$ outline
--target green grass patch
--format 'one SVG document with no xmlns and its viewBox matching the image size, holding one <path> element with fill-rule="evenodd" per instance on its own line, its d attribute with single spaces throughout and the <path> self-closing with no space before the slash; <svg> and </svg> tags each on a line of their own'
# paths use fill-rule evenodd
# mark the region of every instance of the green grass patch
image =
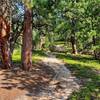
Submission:
<svg viewBox="0 0 100 100">
<path fill-rule="evenodd" d="M 86 55 L 73 55 L 67 54 L 66 56 L 63 52 L 62 54 L 57 54 L 57 57 L 61 59 L 63 59 L 66 64 L 66 66 L 70 69 L 73 74 L 74 75 L 78 78 L 83 81 L 83 83 L 82 81 L 83 87 L 79 90 L 81 91 L 73 93 L 71 97 L 70 96 L 70 100 L 100 100 L 100 74 L 97 72 L 100 72 L 100 62 L 99 60 L 95 60 L 92 56 Z"/>
<path fill-rule="evenodd" d="M 42 60 L 40 59 L 46 56 L 44 52 L 44 51 L 39 50 L 37 51 L 33 51 L 32 58 L 33 63 L 36 62 L 38 62 L 40 60 Z M 14 52 L 12 56 L 12 58 L 13 62 L 17 63 L 21 63 L 21 51 L 19 50 L 14 50 Z"/>
<path fill-rule="evenodd" d="M 73 55 L 62 53 L 57 53 L 57 55 L 56 53 L 57 57 L 63 60 L 64 60 L 64 63 L 65 61 L 67 67 L 71 70 L 72 74 L 74 75 L 81 80 L 87 80 L 81 84 L 83 84 L 83 85 L 79 92 L 75 92 L 71 95 L 70 100 L 100 100 L 100 76 L 97 72 L 99 71 L 100 73 L 100 62 L 99 60 L 95 60 L 92 56 L 86 55 Z M 33 51 L 33 57 L 32 55 L 33 63 L 36 62 L 40 61 L 41 59 L 42 58 L 46 56 L 44 52 L 45 51 Z M 13 56 L 13 61 L 16 62 L 16 63 L 21 62 L 21 51 L 19 50 L 15 50 Z"/>
</svg>

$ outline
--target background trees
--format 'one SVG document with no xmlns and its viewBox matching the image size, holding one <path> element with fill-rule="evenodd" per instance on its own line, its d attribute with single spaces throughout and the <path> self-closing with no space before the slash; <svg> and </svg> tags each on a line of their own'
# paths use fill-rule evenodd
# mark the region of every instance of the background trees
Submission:
<svg viewBox="0 0 100 100">
<path fill-rule="evenodd" d="M 22 47 L 22 60 L 23 66 L 28 66 L 23 68 L 28 70 L 29 66 L 32 66 L 32 57 L 31 59 L 32 53 L 32 49 L 41 49 L 45 48 L 43 49 L 49 50 L 52 45 L 63 45 L 65 48 L 67 52 L 74 53 L 74 54 L 79 53 L 85 53 L 92 52 L 92 53 L 100 50 L 99 46 L 100 44 L 100 30 L 99 26 L 100 14 L 99 0 L 71 0 L 36 0 L 32 1 L 22 0 L 5 0 L 5 5 L 4 1 L 0 2 L 1 6 L 2 4 L 3 2 L 3 8 L 2 6 L 0 8 L 2 17 L 6 20 L 7 25 L 6 26 L 8 30 L 8 25 L 11 27 L 9 32 L 7 31 L 6 30 L 7 35 L 9 33 L 11 34 L 6 36 L 8 37 L 2 39 L 4 40 L 0 39 L 4 42 L 1 42 L 2 48 L 1 47 L 2 55 L 4 56 L 2 56 L 4 64 L 6 63 L 4 59 L 5 59 L 8 54 L 9 61 L 8 59 L 8 61 L 11 66 L 10 54 L 11 51 L 13 55 L 13 49 L 19 47 L 17 46 Z M 95 37 L 95 39 L 96 43 L 94 45 L 94 41 L 93 37 Z M 9 46 L 9 42 L 10 44 L 10 49 Z M 10 38 L 10 42 L 8 41 Z M 33 44 L 33 48 L 32 48 L 32 44 Z M 6 66 L 8 65 L 7 63 Z"/>
</svg>

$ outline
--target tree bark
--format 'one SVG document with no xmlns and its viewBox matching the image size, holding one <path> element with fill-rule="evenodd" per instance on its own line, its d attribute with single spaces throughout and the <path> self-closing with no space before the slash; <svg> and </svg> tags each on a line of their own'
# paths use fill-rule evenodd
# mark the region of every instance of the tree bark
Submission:
<svg viewBox="0 0 100 100">
<path fill-rule="evenodd" d="M 76 36 L 71 36 L 71 39 L 72 51 L 73 54 L 77 54 L 76 42 L 75 37 Z"/>
<path fill-rule="evenodd" d="M 11 58 L 11 54 L 10 50 L 9 43 L 7 40 L 3 39 L 1 43 L 1 53 L 3 66 L 4 69 L 8 69 L 11 68 L 12 63 L 11 60 L 12 62 Z"/>
<path fill-rule="evenodd" d="M 93 46 L 97 45 L 96 44 L 96 37 L 94 35 L 92 39 L 93 43 Z M 94 56 L 96 60 L 97 58 L 97 54 L 95 48 L 94 50 Z"/>
<path fill-rule="evenodd" d="M 10 26 L 5 19 L 1 16 L 0 17 L 0 42 L 1 54 L 2 58 L 3 68 L 5 68 L 6 69 L 11 67 L 11 54 L 9 44 L 8 40 L 9 42 L 9 40 Z"/>
<path fill-rule="evenodd" d="M 32 13 L 31 9 L 30 9 L 26 7 L 25 10 L 24 26 L 23 34 L 22 41 L 22 68 L 25 70 L 30 70 L 30 69 L 32 66 Z"/>
</svg>

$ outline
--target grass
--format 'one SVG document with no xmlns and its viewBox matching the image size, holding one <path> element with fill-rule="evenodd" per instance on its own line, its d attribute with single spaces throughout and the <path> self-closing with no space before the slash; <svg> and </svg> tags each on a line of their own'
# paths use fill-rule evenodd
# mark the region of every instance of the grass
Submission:
<svg viewBox="0 0 100 100">
<path fill-rule="evenodd" d="M 82 87 L 79 92 L 77 92 L 73 93 L 71 97 L 70 96 L 70 100 L 100 100 L 100 74 L 97 72 L 100 72 L 100 62 L 99 60 L 95 60 L 92 56 L 86 55 L 73 55 L 67 54 L 69 55 L 61 54 L 57 54 L 57 57 L 61 59 L 63 59 L 66 64 L 66 66 L 70 69 L 73 74 L 74 75 L 81 80 L 83 86 Z"/>
<path fill-rule="evenodd" d="M 34 51 L 32 57 L 33 63 L 38 61 L 42 59 L 41 58 L 45 57 L 46 56 L 44 52 L 40 50 L 38 51 Z M 21 61 L 21 51 L 19 50 L 14 50 L 14 52 L 12 56 L 13 62 L 18 63 L 22 62 Z"/>
<path fill-rule="evenodd" d="M 100 74 L 97 73 L 100 72 L 100 61 L 96 60 L 91 56 L 87 55 L 73 55 L 61 53 L 57 54 L 59 53 L 55 54 L 57 55 L 57 57 L 63 60 L 64 60 L 64 63 L 65 61 L 67 67 L 71 70 L 72 74 L 81 80 L 82 87 L 81 88 L 79 92 L 75 92 L 71 95 L 70 100 L 100 100 Z M 33 53 L 32 60 L 33 58 L 33 63 L 36 62 L 38 62 L 42 58 L 46 56 L 43 51 L 34 51 Z M 21 61 L 20 53 L 22 53 L 18 50 L 15 50 L 13 56 L 13 61 L 18 63 L 19 62 Z"/>
</svg>

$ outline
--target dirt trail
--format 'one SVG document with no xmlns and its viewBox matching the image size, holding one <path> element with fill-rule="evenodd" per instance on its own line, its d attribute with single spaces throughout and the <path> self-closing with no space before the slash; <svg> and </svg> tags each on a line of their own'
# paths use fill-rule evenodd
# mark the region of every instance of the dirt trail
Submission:
<svg viewBox="0 0 100 100">
<path fill-rule="evenodd" d="M 77 90 L 79 89 L 79 85 L 77 83 L 77 79 L 74 77 L 72 77 L 70 72 L 66 67 L 64 64 L 64 62 L 58 59 L 54 56 L 49 54 L 49 57 L 47 57 L 43 58 L 41 62 L 38 63 L 33 65 L 33 67 L 32 71 L 28 72 L 24 72 L 18 68 L 12 71 L 8 70 L 0 70 L 0 100 L 65 100 L 70 96 L 72 92 Z"/>
</svg>

